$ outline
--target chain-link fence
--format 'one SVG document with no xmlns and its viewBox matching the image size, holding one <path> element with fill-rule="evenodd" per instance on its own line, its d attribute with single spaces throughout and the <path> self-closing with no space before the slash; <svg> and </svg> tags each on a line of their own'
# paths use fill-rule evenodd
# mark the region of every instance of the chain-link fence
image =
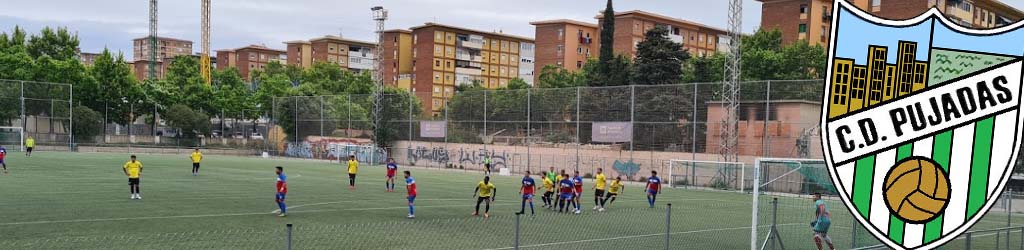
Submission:
<svg viewBox="0 0 1024 250">
<path fill-rule="evenodd" d="M 602 167 L 632 180 L 652 170 L 665 171 L 671 159 L 718 160 L 721 147 L 721 122 L 725 113 L 723 104 L 719 100 L 720 83 L 693 83 L 675 85 L 496 90 L 464 91 L 454 93 L 422 92 L 385 95 L 382 128 L 388 153 L 402 164 L 418 166 L 481 169 L 483 158 L 490 158 L 498 168 L 508 168 L 511 173 L 567 166 L 589 174 Z M 744 161 L 752 164 L 754 157 L 822 157 L 817 130 L 820 114 L 821 80 L 765 81 L 744 83 L 739 113 L 739 151 Z M 275 98 L 272 113 L 273 128 L 268 137 L 272 154 L 298 157 L 312 156 L 331 143 L 371 144 L 373 95 L 341 95 Z"/>
<path fill-rule="evenodd" d="M 8 145 L 10 149 L 21 149 L 13 146 L 24 146 L 25 140 L 31 138 L 38 147 L 51 147 L 57 150 L 69 150 L 72 143 L 71 139 L 73 135 L 72 113 L 73 87 L 68 84 L 22 81 L 0 80 L 0 127 L 11 127 L 22 128 L 18 130 L 10 129 L 5 130 L 0 141 Z"/>
</svg>

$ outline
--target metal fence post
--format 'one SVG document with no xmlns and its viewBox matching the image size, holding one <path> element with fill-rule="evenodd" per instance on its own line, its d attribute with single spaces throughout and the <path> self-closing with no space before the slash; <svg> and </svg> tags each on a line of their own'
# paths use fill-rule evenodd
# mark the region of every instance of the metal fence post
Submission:
<svg viewBox="0 0 1024 250">
<path fill-rule="evenodd" d="M 671 216 L 672 204 L 668 202 L 667 206 L 666 219 L 666 223 L 665 244 L 665 248 L 666 250 L 670 249 L 670 245 L 671 225 Z"/>
<path fill-rule="evenodd" d="M 576 90 L 576 117 L 575 115 L 576 124 L 575 137 L 577 145 L 576 148 L 576 154 L 575 169 L 578 170 L 580 163 L 580 148 L 582 147 L 582 143 L 580 139 L 580 127 L 581 113 L 580 109 L 581 101 L 581 87 L 577 87 Z"/>
<path fill-rule="evenodd" d="M 768 142 L 768 123 L 770 119 L 771 114 L 770 109 L 770 103 L 771 81 L 769 80 L 766 85 L 764 118 L 763 122 L 762 145 L 762 156 L 766 157 L 770 157 Z"/>
<path fill-rule="evenodd" d="M 516 212 L 515 221 L 514 240 L 513 244 L 513 248 L 517 250 L 519 249 L 520 235 L 520 226 L 521 214 L 517 213 Z"/>
<path fill-rule="evenodd" d="M 74 137 L 73 126 L 74 124 L 73 119 L 74 115 L 73 104 L 73 85 L 69 85 L 69 119 L 68 123 L 69 123 L 68 129 L 69 139 L 69 152 L 75 152 Z"/>
<path fill-rule="evenodd" d="M 776 240 L 772 240 L 770 239 L 778 233 L 774 231 L 777 230 L 777 224 L 778 198 L 773 198 L 772 203 L 772 225 L 768 235 L 769 239 L 771 246 L 770 244 L 770 249 L 775 250 Z M 777 239 L 777 240 L 781 240 L 782 239 Z"/>
<path fill-rule="evenodd" d="M 965 235 L 965 249 L 971 249 L 971 245 L 972 233 L 970 232 L 966 232 Z"/>
<path fill-rule="evenodd" d="M 319 109 L 320 117 L 319 121 L 320 125 L 320 136 L 323 137 L 324 135 L 324 96 L 321 95 L 319 98 L 320 104 L 320 111 Z"/>
<path fill-rule="evenodd" d="M 488 91 L 484 89 L 483 94 L 483 137 L 481 137 L 484 152 L 485 156 L 485 158 L 489 158 L 486 153 L 487 149 L 487 145 L 486 141 L 482 141 L 487 138 L 487 122 L 488 114 L 487 107 L 488 109 L 487 100 L 487 95 Z"/>
<path fill-rule="evenodd" d="M 856 248 L 857 246 L 857 230 L 860 224 L 855 221 L 853 221 L 852 233 L 851 244 L 851 248 Z"/>
<path fill-rule="evenodd" d="M 347 116 L 346 135 L 347 137 L 351 137 L 351 128 L 352 130 L 351 123 L 351 108 L 353 104 L 352 101 L 352 97 L 350 93 L 347 97 L 348 101 L 347 102 L 347 113 L 346 111 Z"/>
<path fill-rule="evenodd" d="M 697 121 L 698 117 L 697 112 L 697 94 L 698 90 L 697 88 L 698 84 L 694 83 L 693 86 L 692 104 L 691 127 L 692 125 L 691 144 L 691 156 L 692 160 L 696 160 L 696 141 L 697 125 L 698 125 Z"/>
<path fill-rule="evenodd" d="M 630 123 L 631 127 L 630 136 L 630 161 L 633 161 L 634 146 L 635 114 L 635 85 L 630 85 Z"/>
<path fill-rule="evenodd" d="M 527 121 L 526 135 L 526 139 L 525 143 L 527 147 L 527 158 L 526 167 L 528 171 L 531 169 L 531 165 L 530 161 L 531 157 L 531 129 L 532 131 L 531 124 L 531 100 L 532 88 L 527 88 L 527 105 L 526 109 Z"/>
<path fill-rule="evenodd" d="M 292 250 L 292 246 L 293 246 L 292 242 L 293 228 L 293 224 L 286 224 L 286 234 L 287 232 L 286 241 L 286 249 L 288 250 Z"/>
</svg>

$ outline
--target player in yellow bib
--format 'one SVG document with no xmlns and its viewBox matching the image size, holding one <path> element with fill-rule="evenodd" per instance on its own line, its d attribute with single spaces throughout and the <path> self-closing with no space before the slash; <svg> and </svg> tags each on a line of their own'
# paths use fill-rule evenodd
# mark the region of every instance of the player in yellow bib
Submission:
<svg viewBox="0 0 1024 250">
<path fill-rule="evenodd" d="M 347 170 L 350 184 L 349 187 L 350 191 L 355 189 L 355 183 L 356 175 L 358 172 L 359 164 L 360 163 L 356 160 L 354 155 L 350 155 L 350 157 L 348 161 L 347 162 Z"/>
<path fill-rule="evenodd" d="M 624 186 L 621 182 L 621 178 L 622 177 L 618 176 L 610 183 L 608 191 L 605 196 L 601 201 L 601 207 L 599 211 L 603 211 L 606 205 L 611 204 L 616 198 L 621 191 L 624 191 Z"/>
<path fill-rule="evenodd" d="M 483 181 L 479 182 L 474 192 L 474 196 L 478 197 L 475 211 L 472 216 L 478 216 L 479 212 L 480 204 L 485 202 L 485 210 L 484 217 L 489 219 L 489 214 L 490 204 L 495 200 L 496 192 L 496 188 L 494 184 L 490 182 L 490 177 L 485 175 Z"/>
<path fill-rule="evenodd" d="M 28 136 L 25 142 L 26 152 L 26 156 L 31 156 L 32 153 L 35 146 L 35 140 L 32 136 Z"/>
<path fill-rule="evenodd" d="M 554 208 L 554 203 L 552 199 L 552 195 L 554 194 L 554 181 L 550 178 L 543 178 L 543 187 L 545 191 L 542 197 L 544 204 L 544 208 Z M 550 173 L 545 172 L 541 174 L 546 176 Z"/>
<path fill-rule="evenodd" d="M 594 185 L 595 194 L 594 199 L 595 205 L 592 210 L 598 210 L 603 211 L 603 207 L 602 207 L 600 202 L 605 194 L 606 185 L 607 185 L 605 176 L 602 168 L 598 168 L 595 177 L 594 176 L 595 182 L 595 187 Z"/>
<path fill-rule="evenodd" d="M 203 158 L 202 154 L 198 148 L 196 148 L 192 154 L 191 152 L 190 158 L 192 162 L 192 172 L 193 176 L 197 176 L 200 167 L 200 163 Z"/>
<path fill-rule="evenodd" d="M 140 180 L 143 166 L 141 162 L 137 161 L 137 157 L 135 155 L 131 155 L 129 161 L 124 164 L 123 169 L 125 174 L 128 178 L 131 194 L 130 199 L 141 199 L 139 187 Z"/>
</svg>

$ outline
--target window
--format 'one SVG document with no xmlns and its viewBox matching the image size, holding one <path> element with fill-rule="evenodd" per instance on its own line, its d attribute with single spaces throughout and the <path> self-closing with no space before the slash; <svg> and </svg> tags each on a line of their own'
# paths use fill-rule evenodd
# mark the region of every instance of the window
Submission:
<svg viewBox="0 0 1024 250">
<path fill-rule="evenodd" d="M 808 10 L 808 6 L 805 4 L 801 4 L 800 7 L 800 14 L 807 14 Z"/>
<path fill-rule="evenodd" d="M 871 6 L 874 7 L 879 7 L 881 4 L 881 0 L 871 0 Z"/>
<path fill-rule="evenodd" d="M 583 49 L 582 47 L 578 47 L 577 49 L 577 53 L 579 54 L 583 54 Z"/>
<path fill-rule="evenodd" d="M 582 68 L 583 62 L 581 61 L 577 61 L 576 64 L 576 68 L 578 69 Z"/>
<path fill-rule="evenodd" d="M 440 87 L 436 86 L 433 87 L 433 92 L 436 93 L 440 93 L 441 91 L 440 92 Z"/>
<path fill-rule="evenodd" d="M 560 28 L 558 29 L 557 30 L 558 38 L 559 40 L 563 40 L 564 38 L 564 29 Z"/>
<path fill-rule="evenodd" d="M 799 24 L 799 33 L 806 33 L 807 31 L 807 25 L 805 24 Z"/>
</svg>

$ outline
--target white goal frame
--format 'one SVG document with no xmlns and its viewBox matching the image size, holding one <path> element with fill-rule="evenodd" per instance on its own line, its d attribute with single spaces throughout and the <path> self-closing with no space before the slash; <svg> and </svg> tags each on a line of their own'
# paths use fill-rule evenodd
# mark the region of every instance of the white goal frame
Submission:
<svg viewBox="0 0 1024 250">
<path fill-rule="evenodd" d="M 376 150 L 376 146 L 370 145 L 365 145 L 343 144 L 337 144 L 330 147 L 338 152 L 342 152 L 345 148 L 351 147 L 355 147 L 366 150 L 370 150 L 370 162 L 365 162 L 359 161 L 362 163 L 367 164 L 368 167 L 374 165 L 373 159 L 375 159 L 378 157 L 378 153 Z M 338 155 L 338 159 L 337 159 L 339 163 L 344 163 L 348 161 L 349 154 L 342 155 Z M 360 159 L 357 155 L 357 161 Z"/>
<path fill-rule="evenodd" d="M 23 127 L 5 126 L 0 126 L 0 131 L 9 130 L 16 130 L 19 134 L 19 141 L 17 142 L 18 148 L 16 148 L 20 151 L 25 151 L 24 143 L 25 141 L 25 132 Z"/>
<path fill-rule="evenodd" d="M 824 159 L 802 158 L 757 158 L 754 163 L 753 169 L 754 173 L 752 192 L 752 208 L 751 235 L 750 250 L 758 250 L 758 222 L 759 200 L 761 193 L 761 187 L 770 184 L 776 180 L 786 176 L 803 168 L 803 163 L 816 162 L 826 163 Z M 800 165 L 798 167 L 762 184 L 760 176 L 763 163 L 795 163 Z"/>
<path fill-rule="evenodd" d="M 674 168 L 678 165 L 687 165 L 694 166 L 697 164 L 721 164 L 738 166 L 740 170 L 740 173 L 738 181 L 739 183 L 739 187 L 738 192 L 743 193 L 745 189 L 746 173 L 746 164 L 742 162 L 711 161 L 692 160 L 676 159 L 670 159 L 669 162 L 668 174 L 669 186 L 675 188 L 674 174 Z M 685 173 L 686 175 L 691 177 L 696 174 L 692 173 Z M 696 183 L 691 183 L 689 184 L 696 187 Z"/>
</svg>

